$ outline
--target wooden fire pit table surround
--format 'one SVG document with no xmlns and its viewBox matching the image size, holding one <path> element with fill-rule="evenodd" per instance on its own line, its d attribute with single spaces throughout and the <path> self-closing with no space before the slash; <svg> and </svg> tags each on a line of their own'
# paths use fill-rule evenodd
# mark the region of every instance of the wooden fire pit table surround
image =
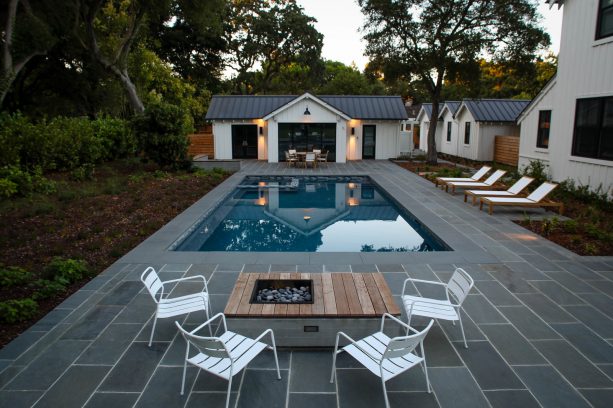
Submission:
<svg viewBox="0 0 613 408">
<path fill-rule="evenodd" d="M 341 330 L 357 337 L 364 333 L 371 334 L 378 329 L 382 313 L 400 316 L 401 312 L 383 276 L 379 273 L 240 273 L 224 311 L 231 329 L 242 333 L 255 333 L 265 328 L 273 328 L 279 346 L 296 347 L 334 347 L 336 332 Z M 250 303 L 255 283 L 259 279 L 287 280 L 309 279 L 313 280 L 313 304 L 292 304 L 282 303 L 272 304 Z"/>
</svg>

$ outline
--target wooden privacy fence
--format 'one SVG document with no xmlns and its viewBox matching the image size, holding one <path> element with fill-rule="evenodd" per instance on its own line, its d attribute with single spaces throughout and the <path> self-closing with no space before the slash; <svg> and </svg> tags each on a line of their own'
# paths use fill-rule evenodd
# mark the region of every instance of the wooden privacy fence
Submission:
<svg viewBox="0 0 613 408">
<path fill-rule="evenodd" d="M 495 136 L 494 157 L 494 161 L 500 163 L 516 166 L 518 165 L 519 148 L 519 144 L 520 138 L 516 136 Z"/>
<path fill-rule="evenodd" d="M 204 125 L 195 133 L 188 136 L 190 144 L 189 143 L 188 152 L 188 156 L 207 155 L 210 159 L 214 159 L 214 140 L 211 125 Z"/>
</svg>

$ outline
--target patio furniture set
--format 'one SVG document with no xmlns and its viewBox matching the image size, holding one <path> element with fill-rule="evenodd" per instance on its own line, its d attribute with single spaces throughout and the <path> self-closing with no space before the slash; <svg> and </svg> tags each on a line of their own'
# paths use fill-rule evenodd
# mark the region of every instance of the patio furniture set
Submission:
<svg viewBox="0 0 613 408">
<path fill-rule="evenodd" d="M 389 313 L 381 313 L 379 331 L 356 340 L 341 330 L 336 333 L 330 382 L 335 382 L 336 358 L 339 353 L 346 352 L 381 380 L 386 408 L 389 404 L 385 382 L 420 364 L 426 376 L 427 392 L 431 392 L 423 341 L 436 319 L 459 321 L 466 348 L 467 346 L 460 311 L 463 303 L 474 284 L 473 279 L 462 268 L 456 268 L 448 283 L 408 278 L 403 284 L 402 300 L 408 319 L 406 323 Z M 150 339 L 154 336 L 156 319 L 179 316 L 198 311 L 205 311 L 206 321 L 189 332 L 176 321 L 177 329 L 186 341 L 186 349 L 180 395 L 184 393 L 186 373 L 188 364 L 228 381 L 226 408 L 229 406 L 233 378 L 264 350 L 271 350 L 274 355 L 277 379 L 281 380 L 274 331 L 266 328 L 258 337 L 251 338 L 229 330 L 225 313 L 219 313 L 210 318 L 210 304 L 206 279 L 201 275 L 165 281 L 161 281 L 154 268 L 148 267 L 140 277 L 157 306 Z M 177 297 L 169 297 L 169 284 L 189 280 L 202 280 L 203 288 L 199 292 Z M 409 283 L 417 289 L 420 285 L 439 286 L 444 292 L 444 297 L 438 299 L 406 294 Z M 422 330 L 418 330 L 410 325 L 413 316 L 421 316 L 430 319 Z M 385 331 L 385 323 L 390 320 L 397 325 L 398 335 L 391 337 Z M 238 282 L 237 286 L 250 280 L 250 276 Z M 269 338 L 270 342 L 265 342 L 264 338 Z M 343 276 L 341 280 L 350 279 Z"/>
<path fill-rule="evenodd" d="M 511 186 L 507 188 L 508 187 L 498 182 L 507 172 L 503 170 L 497 170 L 486 179 L 479 182 L 492 168 L 484 166 L 479 170 L 473 176 L 466 178 L 436 177 L 435 182 L 435 187 L 440 186 L 452 194 L 455 194 L 456 187 L 464 189 L 464 201 L 467 202 L 468 196 L 472 196 L 472 204 L 475 205 L 479 199 L 481 211 L 483 208 L 484 204 L 488 205 L 488 214 L 492 215 L 494 206 L 546 207 L 556 207 L 561 216 L 564 210 L 564 204 L 546 198 L 558 185 L 554 183 L 544 182 L 529 195 L 522 193 L 535 179 L 525 176 L 520 179 Z"/>
<path fill-rule="evenodd" d="M 298 164 L 303 164 L 306 169 L 309 164 L 314 168 L 319 164 L 327 164 L 328 151 L 323 152 L 319 149 L 315 149 L 311 152 L 299 152 L 294 149 L 290 149 L 285 152 L 285 158 L 288 166 L 295 166 Z"/>
</svg>

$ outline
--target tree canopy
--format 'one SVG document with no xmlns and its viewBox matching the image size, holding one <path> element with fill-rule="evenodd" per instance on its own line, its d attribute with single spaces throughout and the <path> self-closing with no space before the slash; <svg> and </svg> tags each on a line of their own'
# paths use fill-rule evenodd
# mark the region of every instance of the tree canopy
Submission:
<svg viewBox="0 0 613 408">
<path fill-rule="evenodd" d="M 459 70 L 470 66 L 480 57 L 488 55 L 494 59 L 517 61 L 532 61 L 537 50 L 549 44 L 549 37 L 538 24 L 539 19 L 534 2 L 529 0 L 499 0 L 495 1 L 461 0 L 357 0 L 367 20 L 364 31 L 364 38 L 367 42 L 366 53 L 390 72 L 410 82 L 416 77 L 422 82 L 431 99 L 433 116 L 438 116 L 445 76 L 453 69 Z M 432 121 L 428 135 L 428 161 L 436 164 L 436 147 L 435 143 L 436 121 Z"/>
</svg>

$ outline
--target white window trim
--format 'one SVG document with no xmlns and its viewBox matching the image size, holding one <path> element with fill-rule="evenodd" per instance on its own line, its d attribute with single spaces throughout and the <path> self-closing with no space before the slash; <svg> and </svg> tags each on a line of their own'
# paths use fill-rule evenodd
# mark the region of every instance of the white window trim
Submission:
<svg viewBox="0 0 613 408">
<path fill-rule="evenodd" d="M 613 167 L 613 160 L 609 160 L 595 159 L 585 157 L 568 155 L 568 159 L 569 161 L 589 164 L 598 165 L 609 167 Z"/>
</svg>

